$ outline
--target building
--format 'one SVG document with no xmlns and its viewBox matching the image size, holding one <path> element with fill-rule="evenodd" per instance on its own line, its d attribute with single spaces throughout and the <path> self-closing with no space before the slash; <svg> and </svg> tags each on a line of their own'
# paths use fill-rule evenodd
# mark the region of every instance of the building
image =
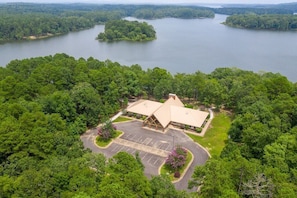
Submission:
<svg viewBox="0 0 297 198">
<path fill-rule="evenodd" d="M 174 94 L 169 94 L 168 100 L 163 103 L 147 100 L 140 100 L 136 102 L 127 108 L 127 113 L 134 114 L 144 118 L 143 125 L 155 129 L 164 131 L 169 125 L 173 125 L 182 128 L 195 130 L 203 128 L 203 124 L 204 125 L 209 114 L 208 112 L 186 108 L 179 98 Z"/>
</svg>

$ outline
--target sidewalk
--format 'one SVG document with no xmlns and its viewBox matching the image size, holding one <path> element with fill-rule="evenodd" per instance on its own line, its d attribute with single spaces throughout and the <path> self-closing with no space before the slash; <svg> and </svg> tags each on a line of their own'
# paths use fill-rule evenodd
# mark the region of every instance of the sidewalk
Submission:
<svg viewBox="0 0 297 198">
<path fill-rule="evenodd" d="M 211 122 L 214 117 L 213 112 L 210 107 L 208 110 L 210 114 L 210 117 L 205 125 L 203 129 L 199 135 L 200 136 L 202 136 L 202 138 L 205 134 Z"/>
<path fill-rule="evenodd" d="M 115 120 L 123 114 L 121 110 L 120 112 L 119 112 L 111 118 L 111 121 L 114 121 Z"/>
</svg>

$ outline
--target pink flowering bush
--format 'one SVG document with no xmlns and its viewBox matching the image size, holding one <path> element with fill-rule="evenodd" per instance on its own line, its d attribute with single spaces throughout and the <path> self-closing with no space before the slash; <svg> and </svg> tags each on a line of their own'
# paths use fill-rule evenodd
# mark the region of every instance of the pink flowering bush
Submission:
<svg viewBox="0 0 297 198">
<path fill-rule="evenodd" d="M 171 152 L 168 156 L 165 162 L 166 165 L 174 171 L 176 171 L 182 167 L 185 164 L 187 156 L 187 150 L 184 148 L 180 146 L 179 146 L 172 150 Z"/>
<path fill-rule="evenodd" d="M 101 139 L 106 141 L 114 137 L 115 133 L 116 129 L 117 130 L 116 126 L 111 123 L 111 121 L 107 121 L 107 122 L 100 127 L 99 127 L 98 131 L 98 135 L 99 135 Z"/>
</svg>

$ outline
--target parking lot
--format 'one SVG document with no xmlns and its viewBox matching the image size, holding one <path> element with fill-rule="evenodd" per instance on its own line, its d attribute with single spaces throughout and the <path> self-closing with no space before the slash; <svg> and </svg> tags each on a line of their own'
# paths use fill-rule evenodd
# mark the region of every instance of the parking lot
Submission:
<svg viewBox="0 0 297 198">
<path fill-rule="evenodd" d="M 156 148 L 167 151 L 171 151 L 173 147 L 172 142 L 169 142 L 165 140 L 153 139 L 153 137 L 149 137 L 148 138 L 149 134 L 125 134 L 120 138 L 122 138 L 129 141 L 134 142 L 150 147 Z M 148 132 L 147 132 L 145 133 L 150 133 Z"/>
<path fill-rule="evenodd" d="M 145 168 L 144 172 L 146 176 L 150 177 L 153 175 L 158 175 L 158 171 L 160 167 L 164 162 L 169 153 L 175 146 L 179 145 L 184 147 L 191 151 L 193 155 L 194 159 L 192 165 L 191 165 L 181 181 L 174 185 L 179 189 L 187 189 L 187 183 L 191 177 L 194 171 L 196 165 L 204 164 L 208 158 L 208 154 L 200 146 L 195 143 L 186 135 L 183 132 L 170 129 L 165 133 L 146 129 L 142 127 L 142 122 L 138 121 L 133 121 L 129 122 L 125 122 L 116 124 L 118 130 L 125 132 L 122 136 L 116 139 L 106 148 L 100 148 L 95 145 L 94 141 L 97 135 L 97 129 L 90 130 L 80 137 L 83 142 L 85 147 L 90 149 L 94 152 L 103 153 L 108 159 L 117 153 L 123 151 L 135 155 L 136 152 L 138 152 L 143 164 L 144 164 Z"/>
<path fill-rule="evenodd" d="M 144 164 L 145 168 L 145 175 L 149 177 L 152 175 L 158 175 L 158 169 L 164 161 L 165 159 L 165 157 L 163 157 L 146 152 L 142 151 L 129 147 L 113 143 L 108 149 L 113 153 L 115 154 L 121 151 L 123 151 L 131 154 L 135 156 L 136 152 L 138 152 L 142 162 Z"/>
<path fill-rule="evenodd" d="M 156 135 L 158 136 L 162 134 L 147 130 L 143 131 L 139 122 L 135 123 L 120 123 L 116 125 L 118 129 L 125 133 L 119 138 L 115 140 L 107 148 L 103 149 L 98 147 L 93 143 L 96 137 L 97 133 L 96 129 L 91 130 L 86 134 L 81 137 L 85 147 L 89 148 L 93 151 L 103 153 L 106 157 L 110 158 L 117 153 L 123 151 L 135 155 L 137 151 L 142 162 L 145 167 L 144 171 L 146 176 L 150 177 L 153 175 L 158 175 L 158 169 L 164 162 L 169 152 L 172 148 L 172 143 L 161 139 L 161 140 L 156 139 Z M 134 126 L 132 128 L 131 124 Z M 138 130 L 134 129 L 138 128 Z"/>
</svg>

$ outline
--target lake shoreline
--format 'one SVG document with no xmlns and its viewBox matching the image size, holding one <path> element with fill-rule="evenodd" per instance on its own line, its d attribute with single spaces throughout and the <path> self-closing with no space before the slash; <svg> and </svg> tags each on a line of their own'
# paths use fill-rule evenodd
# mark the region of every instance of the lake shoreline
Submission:
<svg viewBox="0 0 297 198">
<path fill-rule="evenodd" d="M 297 43 L 296 32 L 284 32 L 258 31 L 232 28 L 221 24 L 225 19 L 227 15 L 216 15 L 215 19 L 195 19 L 187 20 L 170 18 L 146 21 L 154 27 L 157 33 L 157 39 L 149 42 L 132 42 L 128 41 L 106 42 L 100 42 L 95 39 L 99 32 L 104 32 L 104 25 L 97 25 L 92 28 L 88 29 L 42 39 L 20 41 L 11 43 L 6 43 L 0 46 L 0 65 L 5 66 L 11 61 L 17 59 L 24 59 L 34 57 L 42 57 L 59 53 L 65 53 L 77 59 L 92 57 L 101 61 L 108 60 L 129 66 L 137 64 L 141 66 L 144 70 L 159 67 L 164 68 L 172 74 L 183 73 L 191 74 L 200 71 L 207 74 L 213 72 L 216 68 L 229 67 L 236 67 L 243 70 L 251 71 L 261 73 L 262 71 L 266 72 L 279 73 L 285 76 L 292 82 L 297 82 L 296 70 L 297 54 L 295 43 Z"/>
</svg>

